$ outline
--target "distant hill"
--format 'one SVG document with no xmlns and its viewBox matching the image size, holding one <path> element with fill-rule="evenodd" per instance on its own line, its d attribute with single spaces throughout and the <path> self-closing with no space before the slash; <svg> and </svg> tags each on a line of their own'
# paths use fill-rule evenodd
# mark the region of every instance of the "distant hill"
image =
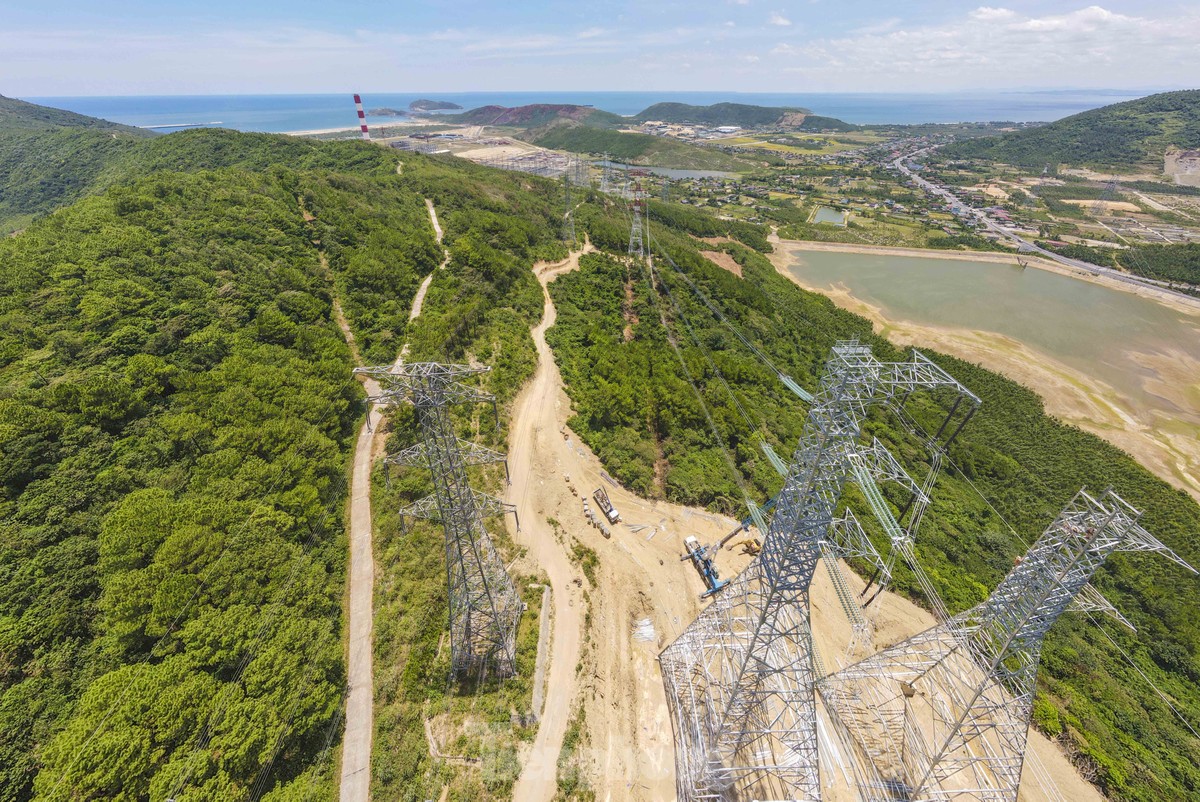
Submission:
<svg viewBox="0 0 1200 802">
<path fill-rule="evenodd" d="M 728 154 L 714 148 L 694 145 L 671 138 L 601 129 L 578 124 L 558 124 L 535 134 L 529 140 L 539 146 L 578 153 L 599 154 L 607 153 L 613 160 L 631 164 L 681 169 L 736 171 L 744 171 L 760 167 L 762 163 Z"/>
<path fill-rule="evenodd" d="M 856 130 L 858 126 L 834 118 L 809 114 L 807 109 L 796 107 L 770 107 L 733 103 L 721 103 L 705 106 L 699 106 L 670 102 L 665 102 L 652 105 L 634 117 L 638 121 L 655 120 L 672 123 L 690 123 L 713 127 L 724 126 L 736 126 L 747 128 L 778 126 L 793 130 L 814 131 L 843 131 Z"/>
<path fill-rule="evenodd" d="M 155 136 L 151 131 L 69 111 L 35 104 L 0 95 L 0 131 L 11 130 L 41 130 L 57 128 L 81 128 L 122 133 L 142 137 Z"/>
<path fill-rule="evenodd" d="M 440 115 L 439 120 L 471 125 L 488 125 L 536 128 L 560 120 L 569 120 L 595 127 L 613 128 L 628 124 L 627 118 L 588 106 L 565 104 L 533 104 L 517 107 L 508 107 L 493 105 L 476 108 L 458 115 Z"/>
<path fill-rule="evenodd" d="M 349 151 L 331 151 L 314 140 L 272 134 L 242 134 L 220 129 L 196 129 L 145 138 L 114 131 L 58 127 L 41 130 L 0 130 L 0 235 L 22 227 L 35 217 L 126 180 L 158 172 L 187 172 L 234 167 L 250 170 L 265 170 L 276 164 L 286 164 L 296 169 L 327 169 L 332 154 L 336 154 L 339 166 L 358 160 L 365 170 L 375 164 L 377 148 L 367 147 Z"/>
<path fill-rule="evenodd" d="M 1164 153 L 1169 147 L 1200 148 L 1200 89 L 1157 94 L 1080 113 L 1044 126 L 956 144 L 942 149 L 946 156 L 982 158 L 1041 170 L 1046 163 L 1118 169 L 1143 168 L 1162 171 Z"/>
<path fill-rule="evenodd" d="M 409 110 L 414 111 L 453 110 L 458 110 L 464 108 L 460 105 L 452 102 L 426 99 L 419 99 L 409 103 Z"/>
</svg>

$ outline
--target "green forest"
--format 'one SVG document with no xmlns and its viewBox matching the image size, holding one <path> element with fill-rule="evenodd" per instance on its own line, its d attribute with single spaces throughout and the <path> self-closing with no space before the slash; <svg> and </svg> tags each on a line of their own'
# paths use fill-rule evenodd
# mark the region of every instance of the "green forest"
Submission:
<svg viewBox="0 0 1200 802">
<path fill-rule="evenodd" d="M 332 800 L 343 703 L 346 470 L 364 399 L 332 310 L 339 300 L 365 363 L 388 363 L 407 342 L 412 358 L 488 364 L 481 386 L 500 401 L 500 427 L 464 408 L 456 418 L 461 435 L 503 449 L 506 409 L 536 364 L 529 329 L 540 317 L 541 295 L 531 264 L 561 258 L 561 186 L 549 180 L 379 148 L 371 145 L 203 130 L 137 140 L 82 130 L 0 134 L 2 220 L 19 220 L 23 232 L 0 243 L 0 799 Z M 744 491 L 762 502 L 781 482 L 756 445 L 763 437 L 785 455 L 798 436 L 806 410 L 712 315 L 662 257 L 654 276 L 623 258 L 629 228 L 621 210 L 594 193 L 584 193 L 576 224 L 601 251 L 550 285 L 560 321 L 548 334 L 576 411 L 571 424 L 621 482 L 637 492 L 738 513 Z M 440 530 L 425 523 L 402 529 L 394 510 L 429 490 L 419 471 L 376 477 L 378 544 L 375 799 L 424 800 L 448 782 L 456 799 L 504 798 L 515 777 L 516 753 L 536 729 L 511 720 L 528 706 L 528 681 L 475 687 L 448 682 L 439 645 L 446 609 Z M 953 610 L 978 602 L 1011 565 L 1021 545 L 966 481 L 974 482 L 1023 538 L 1033 540 L 1078 486 L 1113 486 L 1145 512 L 1147 527 L 1194 563 L 1200 508 L 1103 441 L 1047 417 L 1034 393 L 969 363 L 931 355 L 985 400 L 982 411 L 954 444 L 917 550 Z M 1045 654 L 1037 719 L 1114 800 L 1185 800 L 1200 794 L 1200 745 L 1084 617 L 1059 623 Z M 859 335 L 885 360 L 901 357 L 868 323 L 780 277 L 762 254 L 771 251 L 764 228 L 654 201 L 650 206 L 652 242 L 799 384 L 813 389 L 834 340 Z M 1193 722 L 1200 718 L 1196 581 L 1153 557 L 1116 557 L 1095 582 L 1139 628 L 1136 634 L 1103 625 Z M 423 717 L 480 724 L 447 747 L 476 755 L 486 739 L 500 758 L 468 773 L 429 757 L 421 727 Z M 920 442 L 880 412 L 867 427 L 920 473 Z M 519 661 L 532 660 L 539 577 L 517 577 L 530 606 L 519 633 Z M 714 238 L 743 268 L 741 279 L 702 258 L 697 237 Z M 686 375 L 694 376 L 738 467 L 731 471 Z M 446 269 L 423 206 L 431 199 L 445 228 Z M 433 273 L 423 312 L 411 325 L 407 313 L 418 283 Z M 413 436 L 402 411 L 393 417 L 392 448 Z M 911 405 L 919 421 L 937 414 L 936 398 Z M 519 551 L 497 523 L 493 531 L 506 558 Z M 479 487 L 497 489 L 503 475 L 479 468 Z M 914 577 L 901 572 L 896 589 L 918 598 Z M 689 369 L 684 372 L 667 338 L 678 341 Z"/>
<path fill-rule="evenodd" d="M 1068 164 L 1118 169 L 1139 168 L 1162 171 L 1163 155 L 1169 147 L 1200 148 L 1200 89 L 1161 93 L 1076 114 L 1043 126 L 956 143 L 941 150 L 941 154 L 948 157 L 975 157 L 1041 170 L 1046 165 Z"/>
<path fill-rule="evenodd" d="M 95 155 L 99 169 L 77 186 L 84 200 L 34 221 L 19 235 L 0 242 L 0 275 L 4 287 L 0 451 L 5 457 L 0 559 L 0 634 L 6 666 L 0 696 L 0 799 L 332 799 L 344 688 L 343 625 L 345 468 L 362 406 L 352 357 L 333 319 L 333 300 L 339 298 L 364 361 L 390 363 L 406 340 L 415 358 L 486 362 L 495 368 L 486 380 L 503 403 L 511 399 L 535 363 L 529 329 L 540 313 L 540 291 L 528 267 L 537 259 L 559 258 L 559 186 L 463 164 L 449 166 L 359 143 L 329 143 L 219 131 L 191 131 Z M 427 525 L 402 534 L 384 508 L 381 551 L 432 568 L 401 575 L 402 593 L 381 592 L 381 605 L 394 607 L 397 637 L 379 639 L 380 662 L 406 667 L 412 698 L 380 690 L 377 798 L 418 799 L 422 781 L 436 792 L 447 771 L 428 773 L 428 753 L 400 748 L 421 731 L 407 718 L 440 698 L 447 716 L 470 709 L 507 722 L 509 706 L 529 695 L 528 683 L 460 690 L 447 684 L 445 666 L 405 661 L 420 641 L 403 627 L 408 599 L 422 596 L 420 631 L 438 640 L 447 615 L 440 530 Z M 423 199 L 439 207 L 451 260 L 433 281 L 419 325 L 408 331 L 408 313 L 416 286 L 442 262 Z M 460 779 L 455 795 L 502 797 L 514 778 L 515 743 L 505 767 Z M 90 132 L 60 132 L 46 147 L 89 153 Z M 407 477 L 378 491 L 400 502 L 421 480 Z M 522 661 L 532 660 L 528 621 L 522 623 Z M 491 445 L 503 447 L 503 428 L 479 432 Z M 540 593 L 529 597 L 534 622 Z"/>
</svg>

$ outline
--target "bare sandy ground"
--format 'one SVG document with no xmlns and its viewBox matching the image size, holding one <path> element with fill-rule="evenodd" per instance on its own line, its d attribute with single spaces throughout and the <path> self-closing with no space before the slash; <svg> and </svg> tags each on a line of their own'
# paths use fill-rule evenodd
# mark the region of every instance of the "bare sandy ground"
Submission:
<svg viewBox="0 0 1200 802">
<path fill-rule="evenodd" d="M 1126 201 L 1115 201 L 1076 199 L 1074 200 L 1063 200 L 1064 203 L 1070 204 L 1082 207 L 1091 208 L 1099 204 L 1103 210 L 1110 213 L 1115 212 L 1140 212 L 1141 210 L 1136 204 Z"/>
<path fill-rule="evenodd" d="M 1140 360 L 1160 377 L 1145 382 L 1145 389 L 1156 405 L 1136 402 L 1115 390 L 1111 385 L 1089 376 L 1010 337 L 993 332 L 932 326 L 888 318 L 881 309 L 855 297 L 841 285 L 832 291 L 808 286 L 786 269 L 786 257 L 776 254 L 773 260 L 781 273 L 805 288 L 826 295 L 839 306 L 869 318 L 878 332 L 898 344 L 930 347 L 982 365 L 1030 387 L 1043 398 L 1048 413 L 1095 434 L 1120 447 L 1162 479 L 1200 499 L 1200 362 L 1182 350 L 1160 356 L 1141 355 Z"/>
<path fill-rule="evenodd" d="M 570 714 L 581 704 L 586 718 L 584 744 L 578 757 L 598 800 L 665 800 L 675 798 L 673 735 L 656 655 L 694 619 L 701 607 L 702 581 L 689 562 L 681 561 L 684 537 L 695 533 L 703 543 L 714 544 L 737 525 L 733 520 L 692 508 L 642 499 L 604 480 L 598 459 L 566 426 L 571 406 L 543 335 L 556 314 L 547 293 L 542 321 L 533 331 L 540 361 L 534 379 L 515 403 L 510 455 L 513 483 L 508 500 L 517 504 L 523 528 L 515 540 L 529 550 L 522 560 L 530 570 L 545 569 L 553 589 L 553 640 L 542 722 L 514 792 L 514 800 L 551 800 L 556 788 L 555 767 Z M 1076 773 L 1059 750 L 1043 738 L 1034 737 L 1035 767 L 1045 766 L 1053 780 L 1045 781 L 1040 769 L 1030 768 L 1020 799 L 1024 802 L 1101 801 L 1101 797 Z M 813 591 L 814 632 L 827 668 L 837 667 L 851 630 L 823 568 L 819 568 Z M 933 624 L 930 614 L 891 593 L 882 595 L 871 608 L 878 624 L 877 646 L 889 645 Z M 598 487 L 605 487 L 622 517 L 607 540 L 585 518 L 581 504 Z M 567 555 L 575 542 L 594 550 L 599 558 L 594 587 Z M 723 577 L 736 575 L 751 558 L 726 548 L 715 559 Z M 829 798 L 850 800 L 846 774 L 834 764 L 828 772 Z M 578 264 L 574 256 L 565 263 L 536 266 L 543 284 Z M 850 586 L 861 588 L 865 582 L 847 571 Z"/>
<path fill-rule="evenodd" d="M 720 267 L 732 273 L 740 278 L 743 275 L 741 267 L 731 255 L 725 252 L 713 251 L 700 251 L 701 255 Z"/>
</svg>

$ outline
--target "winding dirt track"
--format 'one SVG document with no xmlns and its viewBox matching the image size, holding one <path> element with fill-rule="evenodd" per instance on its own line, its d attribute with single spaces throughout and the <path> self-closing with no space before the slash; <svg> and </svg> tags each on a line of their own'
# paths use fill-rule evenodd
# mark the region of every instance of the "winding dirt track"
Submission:
<svg viewBox="0 0 1200 802">
<path fill-rule="evenodd" d="M 545 331 L 555 323 L 556 311 L 545 285 L 559 274 L 578 268 L 578 252 L 560 264 L 535 266 L 545 296 L 542 320 L 531 332 L 537 350 L 538 366 L 533 378 L 514 404 L 508 460 L 512 477 L 508 500 L 516 504 L 523 529 L 516 537 L 519 543 L 526 546 L 550 579 L 553 620 L 549 670 L 545 684 L 551 691 L 543 712 L 535 742 L 513 791 L 516 802 L 550 800 L 557 790 L 556 769 L 576 684 L 575 666 L 579 658 L 583 628 L 581 591 L 573 582 L 580 576 L 557 539 L 536 493 L 531 493 L 531 484 L 546 481 L 534 467 L 535 455 L 544 455 L 550 441 L 563 441 L 556 428 L 556 409 L 562 401 L 561 377 L 544 337 Z"/>
</svg>

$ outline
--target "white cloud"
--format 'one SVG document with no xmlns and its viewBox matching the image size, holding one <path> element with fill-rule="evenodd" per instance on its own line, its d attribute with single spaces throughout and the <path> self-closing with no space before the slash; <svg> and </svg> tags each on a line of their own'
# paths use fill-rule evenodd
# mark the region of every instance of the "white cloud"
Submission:
<svg viewBox="0 0 1200 802">
<path fill-rule="evenodd" d="M 914 89 L 923 80 L 929 89 L 1035 86 L 1056 87 L 1083 86 L 1101 87 L 1173 85 L 1184 76 L 1200 75 L 1200 11 L 1155 19 L 1123 15 L 1095 5 L 1055 14 L 1026 15 L 1007 9 L 984 6 L 942 24 L 918 27 L 879 25 L 853 31 L 845 37 L 810 40 L 785 50 L 777 47 L 771 54 L 788 57 L 787 70 L 805 75 L 825 89 L 872 87 L 880 91 Z"/>
<path fill-rule="evenodd" d="M 779 12 L 772 12 L 768 20 L 770 25 L 784 27 L 792 25 L 792 21 L 785 17 Z"/>
</svg>

